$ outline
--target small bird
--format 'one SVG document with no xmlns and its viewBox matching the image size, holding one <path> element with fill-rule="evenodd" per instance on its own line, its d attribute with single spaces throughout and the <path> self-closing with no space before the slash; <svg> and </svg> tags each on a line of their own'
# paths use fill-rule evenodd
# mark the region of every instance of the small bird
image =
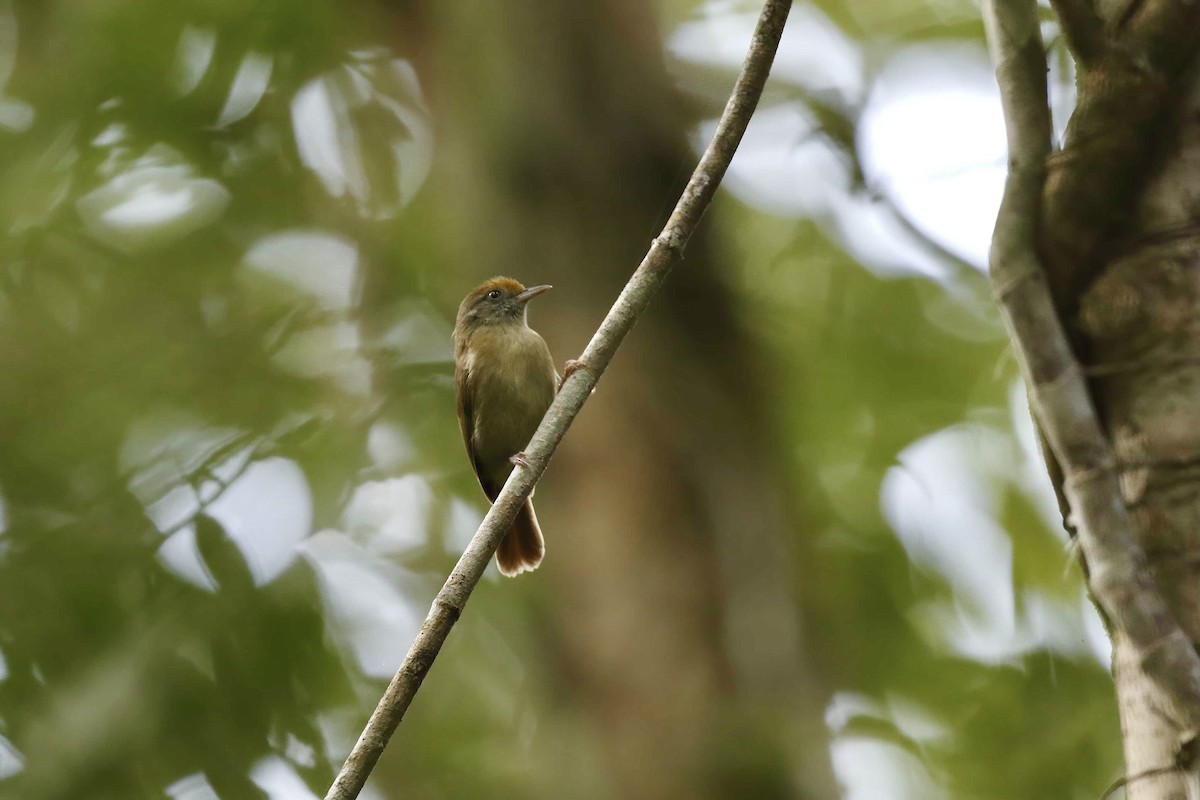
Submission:
<svg viewBox="0 0 1200 800">
<path fill-rule="evenodd" d="M 524 450 L 555 396 L 559 381 L 549 348 L 541 336 L 527 325 L 527 302 L 551 288 L 548 284 L 527 288 L 512 278 L 498 276 L 484 282 L 465 297 L 458 310 L 453 337 L 455 345 L 455 383 L 460 430 L 477 477 L 488 499 L 494 501 L 515 465 L 524 463 Z M 544 541 L 531 499 L 527 500 L 496 551 L 498 570 L 507 577 L 537 568 L 544 556 Z"/>
</svg>

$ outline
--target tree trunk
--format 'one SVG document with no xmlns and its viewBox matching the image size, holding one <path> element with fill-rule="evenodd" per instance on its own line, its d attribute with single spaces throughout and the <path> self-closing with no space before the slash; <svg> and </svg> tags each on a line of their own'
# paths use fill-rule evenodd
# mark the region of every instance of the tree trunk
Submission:
<svg viewBox="0 0 1200 800">
<path fill-rule="evenodd" d="M 1140 529 L 1141 539 L 1165 600 L 1193 642 L 1200 642 L 1200 423 L 1200 259 L 1197 255 L 1200 203 L 1200 81 L 1193 70 L 1190 93 L 1160 132 L 1161 152 L 1141 193 L 1126 240 L 1131 243 L 1107 263 L 1097 280 L 1082 296 L 1078 323 L 1094 372 L 1093 393 L 1122 469 L 1121 492 Z M 1184 733 L 1170 701 L 1150 681 L 1120 635 L 1114 639 L 1114 668 L 1125 749 L 1127 775 L 1134 776 L 1171 766 Z M 1186 776 L 1178 771 L 1135 779 L 1128 788 L 1129 798 L 1186 798 Z"/>
<path fill-rule="evenodd" d="M 1093 400 L 1118 466 L 1120 490 L 1157 588 L 1178 625 L 1193 643 L 1200 642 L 1200 472 L 1200 276 L 1196 234 L 1200 211 L 1200 77 L 1194 64 L 1200 14 L 1172 3 L 1101 4 L 1104 21 L 1094 18 L 1089 4 L 1060 0 L 1054 5 L 1077 60 L 1079 100 L 1069 126 L 1063 152 L 1050 158 L 1041 218 L 1040 247 L 1051 290 L 1089 380 Z M 1124 744 L 1128 798 L 1199 798 L 1195 764 L 1179 764 L 1196 732 L 1188 728 L 1196 710 L 1183 711 L 1153 678 L 1157 665 L 1113 624 L 1113 665 Z"/>
</svg>

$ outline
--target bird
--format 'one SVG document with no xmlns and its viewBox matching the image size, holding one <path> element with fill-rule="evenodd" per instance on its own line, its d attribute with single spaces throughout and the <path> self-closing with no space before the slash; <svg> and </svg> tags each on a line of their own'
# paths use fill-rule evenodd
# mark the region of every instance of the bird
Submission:
<svg viewBox="0 0 1200 800">
<path fill-rule="evenodd" d="M 455 385 L 459 425 L 470 461 L 485 495 L 494 502 L 515 465 L 525 465 L 523 452 L 557 393 L 559 382 L 554 360 L 544 339 L 527 324 L 527 303 L 552 288 L 549 284 L 527 287 L 511 277 L 497 276 L 483 282 L 469 293 L 459 305 L 453 335 L 455 351 Z M 509 577 L 536 569 L 544 558 L 545 542 L 532 502 L 532 492 L 496 550 L 496 560 L 501 574 Z"/>
</svg>

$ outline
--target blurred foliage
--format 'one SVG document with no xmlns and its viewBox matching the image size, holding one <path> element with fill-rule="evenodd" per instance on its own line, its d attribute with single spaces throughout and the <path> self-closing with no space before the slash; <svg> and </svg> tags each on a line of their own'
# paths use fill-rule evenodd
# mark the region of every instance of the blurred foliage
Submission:
<svg viewBox="0 0 1200 800">
<path fill-rule="evenodd" d="M 452 143 L 487 140 L 512 207 L 580 203 L 595 229 L 617 229 L 631 254 L 646 246 L 688 167 L 671 156 L 643 165 L 661 188 L 659 220 L 604 207 L 620 193 L 538 198 L 539 177 L 518 168 L 553 146 L 600 186 L 628 178 L 594 173 L 615 159 L 564 138 L 553 111 L 524 94 L 515 39 L 421 3 L 0 0 L 0 783 L 0 796 L 19 798 L 298 798 L 322 795 L 484 508 L 456 438 L 448 335 L 458 297 L 485 275 L 489 253 L 521 251 L 523 231 L 487 214 L 481 181 Z M 979 268 L 946 233 L 918 218 L 869 151 L 865 125 L 879 117 L 879 81 L 897 52 L 982 53 L 982 32 L 972 3 L 823 2 L 798 5 L 761 118 L 694 248 L 720 272 L 689 277 L 687 260 L 631 339 L 658 337 L 665 352 L 706 342 L 703 324 L 681 341 L 654 316 L 729 306 L 754 360 L 663 383 L 663 398 L 757 418 L 771 452 L 758 452 L 785 509 L 770 531 L 793 582 L 784 594 L 757 594 L 758 576 L 738 571 L 742 531 L 712 521 L 713 534 L 687 534 L 720 577 L 703 613 L 716 659 L 739 664 L 739 598 L 753 597 L 750 619 L 779 621 L 794 653 L 823 713 L 816 739 L 787 728 L 734 675 L 702 732 L 687 797 L 806 797 L 797 758 L 829 761 L 847 797 L 1095 797 L 1120 771 L 1118 727 L 1101 643 L 1056 523 L 1003 333 Z M 627 791 L 582 680 L 561 609 L 607 591 L 556 574 L 554 533 L 572 520 L 558 517 L 544 571 L 515 582 L 485 581 L 378 768 L 371 797 L 615 797 Z M 673 141 L 699 140 L 727 93 L 755 4 L 672 2 L 656 6 L 661 31 L 646 27 L 634 1 L 578 5 L 666 68 L 680 107 L 660 111 Z M 598 454 L 587 472 L 549 475 L 545 495 L 616 478 L 626 461 Z M 579 274 L 574 290 L 591 327 L 609 300 L 590 288 L 616 286 L 632 264 L 614 264 L 612 276 Z M 764 367 L 752 407 L 704 405 L 730 376 Z M 600 47 L 578 51 L 547 35 L 547 71 L 613 56 Z M 728 417 L 661 429 L 664 440 L 699 427 L 717 441 L 743 424 Z M 636 152 L 643 132 L 614 123 L 598 137 L 605 147 Z M 518 131 L 499 123 L 507 106 L 543 112 Z M 921 124 L 931 135 L 960 121 L 951 105 Z M 490 82 L 448 101 L 460 75 L 487 75 Z M 573 234 L 548 220 L 539 235 L 570 250 Z M 618 377 L 606 378 L 592 404 L 613 406 Z M 621 725 L 670 729 L 649 710 Z M 545 302 L 551 330 L 579 320 Z M 522 262 L 511 273 L 532 280 L 540 267 Z M 794 674 L 772 662 L 762 674 Z"/>
</svg>

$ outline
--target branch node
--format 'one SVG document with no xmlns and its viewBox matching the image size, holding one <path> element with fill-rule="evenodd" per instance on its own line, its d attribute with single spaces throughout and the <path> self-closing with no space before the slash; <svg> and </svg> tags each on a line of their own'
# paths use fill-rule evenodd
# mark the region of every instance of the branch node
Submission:
<svg viewBox="0 0 1200 800">
<path fill-rule="evenodd" d="M 1015 270 L 1003 277 L 998 274 L 993 267 L 992 295 L 997 304 L 1003 306 L 1007 298 L 1015 291 L 1028 282 L 1037 281 L 1046 282 L 1046 276 L 1041 269 L 1031 268 L 1027 266 L 1019 270 Z"/>
<path fill-rule="evenodd" d="M 687 237 L 677 228 L 673 228 L 665 231 L 653 240 L 653 244 L 674 254 L 677 259 L 682 260 Z"/>
<path fill-rule="evenodd" d="M 1110 479 L 1116 470 L 1116 463 L 1108 458 L 1100 463 L 1089 468 L 1073 470 L 1064 476 L 1064 483 L 1071 488 L 1080 488 L 1090 483 Z"/>
</svg>

